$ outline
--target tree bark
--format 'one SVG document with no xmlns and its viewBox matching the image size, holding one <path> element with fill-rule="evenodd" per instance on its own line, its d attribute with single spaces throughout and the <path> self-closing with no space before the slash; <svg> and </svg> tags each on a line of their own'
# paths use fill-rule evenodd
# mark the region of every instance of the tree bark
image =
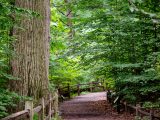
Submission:
<svg viewBox="0 0 160 120">
<path fill-rule="evenodd" d="M 24 8 L 38 13 L 41 17 L 33 17 L 29 18 L 24 16 L 22 16 L 19 22 L 19 27 L 14 27 L 13 34 L 16 38 L 16 39 L 13 44 L 15 55 L 11 61 L 12 71 L 13 76 L 19 78 L 18 80 L 13 80 L 10 82 L 10 86 L 11 90 L 18 92 L 21 95 L 34 97 L 36 99 L 40 98 L 45 95 L 45 94 L 48 90 L 48 86 L 49 82 L 48 78 L 49 62 L 49 42 L 50 34 L 49 36 L 50 30 L 50 0 L 15 0 L 15 5 L 18 7 Z"/>
</svg>

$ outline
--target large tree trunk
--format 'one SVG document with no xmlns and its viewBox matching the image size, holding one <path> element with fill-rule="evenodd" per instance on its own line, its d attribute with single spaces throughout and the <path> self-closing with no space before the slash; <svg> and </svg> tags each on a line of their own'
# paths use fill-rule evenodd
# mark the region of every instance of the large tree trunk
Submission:
<svg viewBox="0 0 160 120">
<path fill-rule="evenodd" d="M 49 82 L 48 78 L 49 60 L 49 48 L 50 18 L 50 0 L 15 0 L 15 5 L 19 7 L 24 8 L 31 10 L 40 14 L 40 17 L 36 17 L 30 18 L 24 17 L 21 19 L 19 24 L 21 28 L 15 27 L 13 31 L 13 35 L 15 36 L 17 40 L 15 42 L 13 47 L 15 52 L 15 58 L 14 56 L 11 62 L 12 66 L 13 77 L 14 76 L 19 78 L 19 80 L 10 82 L 10 88 L 15 91 L 19 93 L 21 95 L 28 96 L 32 96 L 36 99 L 37 99 L 43 96 L 48 90 L 48 86 Z"/>
</svg>

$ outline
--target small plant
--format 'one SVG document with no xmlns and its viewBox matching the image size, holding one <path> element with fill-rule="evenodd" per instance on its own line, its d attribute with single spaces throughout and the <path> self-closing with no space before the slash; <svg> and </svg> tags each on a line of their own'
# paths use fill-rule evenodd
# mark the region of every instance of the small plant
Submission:
<svg viewBox="0 0 160 120">
<path fill-rule="evenodd" d="M 34 114 L 33 120 L 38 120 L 38 114 Z"/>
<path fill-rule="evenodd" d="M 62 119 L 57 113 L 54 118 L 51 120 L 62 120 Z"/>
<path fill-rule="evenodd" d="M 142 120 L 141 117 L 137 116 L 135 116 L 135 120 Z"/>
<path fill-rule="evenodd" d="M 135 116 L 135 120 L 150 120 L 148 116 L 144 116 L 142 119 L 140 116 Z"/>
<path fill-rule="evenodd" d="M 17 94 L 13 92 L 7 91 L 9 90 L 1 89 L 0 90 L 0 118 L 2 118 L 8 115 L 9 114 L 8 111 L 9 108 L 16 107 L 16 102 L 21 101 L 19 100 L 24 99 L 22 97 Z"/>
<path fill-rule="evenodd" d="M 145 116 L 144 115 L 143 120 L 149 120 L 151 119 L 147 116 Z"/>
<path fill-rule="evenodd" d="M 81 92 L 82 96 L 83 95 L 90 93 L 91 92 L 84 91 L 86 92 Z"/>
</svg>

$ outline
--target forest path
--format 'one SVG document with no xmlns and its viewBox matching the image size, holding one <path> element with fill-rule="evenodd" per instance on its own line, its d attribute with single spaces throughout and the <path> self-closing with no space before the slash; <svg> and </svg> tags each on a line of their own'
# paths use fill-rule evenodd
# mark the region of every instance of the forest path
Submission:
<svg viewBox="0 0 160 120">
<path fill-rule="evenodd" d="M 133 120 L 133 118 L 131 116 L 122 114 L 117 114 L 117 113 L 113 111 L 112 107 L 107 103 L 106 98 L 106 92 L 97 92 L 95 93 L 90 93 L 88 94 L 75 97 L 75 98 L 68 101 L 63 102 L 60 106 L 60 111 L 62 114 L 62 116 L 63 120 Z"/>
</svg>

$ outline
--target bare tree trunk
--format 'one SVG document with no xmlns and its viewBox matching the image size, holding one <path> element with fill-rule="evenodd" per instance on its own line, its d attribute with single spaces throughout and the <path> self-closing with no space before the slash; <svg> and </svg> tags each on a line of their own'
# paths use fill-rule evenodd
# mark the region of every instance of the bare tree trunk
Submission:
<svg viewBox="0 0 160 120">
<path fill-rule="evenodd" d="M 13 34 L 16 38 L 17 39 L 15 42 L 13 47 L 15 52 L 15 57 L 13 57 L 12 62 L 11 60 L 13 76 L 17 77 L 20 79 L 16 81 L 11 80 L 10 84 L 10 88 L 14 91 L 18 92 L 21 95 L 28 96 L 32 96 L 36 99 L 37 99 L 45 95 L 45 94 L 48 90 L 48 86 L 49 82 L 48 78 L 49 60 L 49 48 L 50 18 L 50 0 L 15 0 L 15 5 L 19 7 L 31 10 L 40 14 L 40 17 L 36 17 L 28 18 L 24 16 L 21 18 L 19 24 L 21 28 L 15 27 L 14 26 Z"/>
</svg>

